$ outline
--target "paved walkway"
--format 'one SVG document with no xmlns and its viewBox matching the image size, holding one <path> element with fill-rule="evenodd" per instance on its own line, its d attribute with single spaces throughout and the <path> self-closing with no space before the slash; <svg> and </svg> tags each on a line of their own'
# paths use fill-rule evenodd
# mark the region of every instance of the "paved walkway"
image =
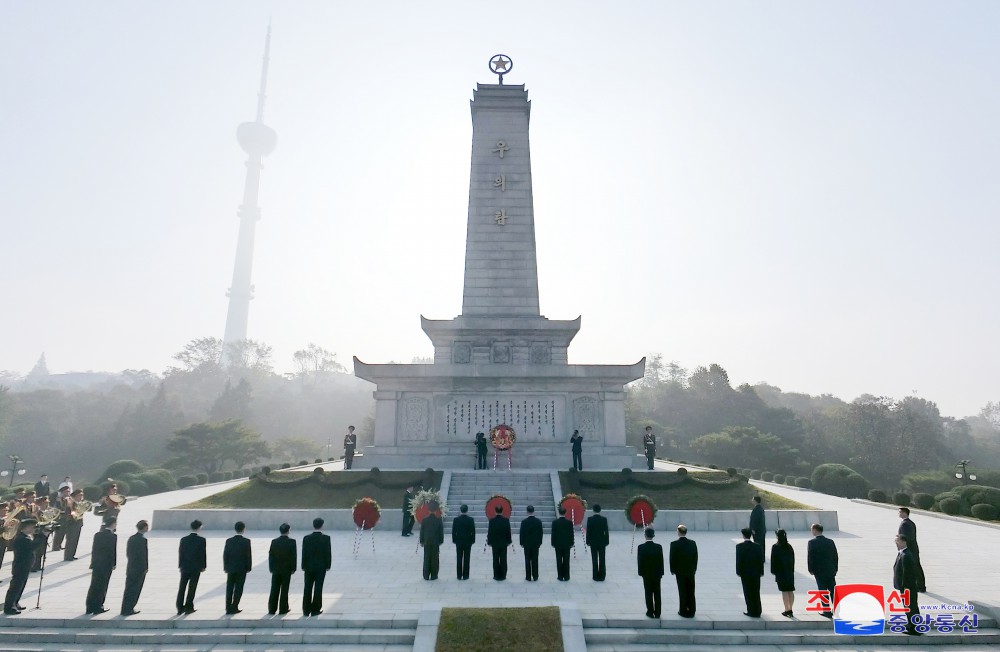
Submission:
<svg viewBox="0 0 1000 652">
<path fill-rule="evenodd" d="M 449 606 L 526 606 L 558 604 L 578 607 L 583 617 L 641 617 L 644 611 L 641 581 L 636 575 L 631 533 L 613 531 L 607 558 L 608 580 L 597 584 L 590 579 L 589 554 L 580 541 L 572 565 L 572 580 L 568 583 L 556 582 L 552 548 L 542 549 L 540 582 L 525 583 L 520 549 L 511 553 L 508 582 L 493 582 L 489 554 L 483 550 L 483 532 L 474 549 L 471 580 L 462 583 L 455 579 L 453 546 L 442 548 L 440 580 L 433 582 L 422 581 L 416 537 L 403 538 L 395 530 L 363 535 L 356 555 L 354 533 L 333 531 L 334 566 L 326 581 L 324 617 L 343 615 L 353 617 L 417 616 L 423 604 L 434 602 Z M 921 602 L 964 603 L 972 599 L 1000 605 L 1000 586 L 996 552 L 1000 547 L 1000 530 L 975 524 L 929 517 L 914 511 L 930 593 L 921 597 Z M 833 534 L 842 558 L 838 581 L 891 584 L 891 570 L 895 554 L 893 539 L 898 521 L 893 510 L 769 483 L 754 483 L 766 489 L 823 509 L 839 510 L 841 531 Z M 740 584 L 734 572 L 734 548 L 740 534 L 692 531 L 689 536 L 698 542 L 701 560 L 697 580 L 698 617 L 736 619 L 744 609 Z M 89 578 L 89 550 L 98 519 L 88 516 L 77 562 L 64 562 L 57 555 L 46 569 L 41 608 L 35 611 L 39 574 L 33 574 L 21 603 L 32 607 L 17 619 L 82 617 Z M 174 603 L 177 585 L 177 532 L 159 534 L 155 530 L 149 533 L 151 568 L 138 607 L 145 618 L 177 618 Z M 104 619 L 118 618 L 124 579 L 124 544 L 139 519 L 149 519 L 154 509 L 176 506 L 215 492 L 237 482 L 193 488 L 128 501 L 119 521 L 119 566 L 111 581 Z M 229 533 L 207 531 L 209 568 L 200 580 L 195 613 L 186 619 L 223 619 L 225 578 L 221 567 L 222 547 Z M 254 569 L 249 573 L 239 621 L 265 618 L 268 589 L 267 547 L 276 532 L 248 532 L 253 541 Z M 797 553 L 796 613 L 821 622 L 820 617 L 804 614 L 806 591 L 816 587 L 805 571 L 806 533 L 790 537 Z M 764 613 L 775 615 L 782 611 L 779 592 L 769 575 L 763 582 Z M 665 618 L 676 619 L 676 592 L 671 578 L 664 578 Z M 302 575 L 298 572 L 292 579 L 292 613 L 285 618 L 300 618 Z M 1 573 L 3 592 L 9 579 L 9 554 Z M 671 532 L 660 532 L 656 539 L 665 546 L 673 537 Z M 523 517 L 521 506 L 515 506 L 515 520 Z M 297 539 L 307 533 L 292 531 Z"/>
</svg>

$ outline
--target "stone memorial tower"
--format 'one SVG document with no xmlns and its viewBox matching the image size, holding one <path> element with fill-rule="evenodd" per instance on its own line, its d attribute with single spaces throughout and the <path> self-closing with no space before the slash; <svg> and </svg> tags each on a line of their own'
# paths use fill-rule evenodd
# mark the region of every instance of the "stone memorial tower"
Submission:
<svg viewBox="0 0 1000 652">
<path fill-rule="evenodd" d="M 503 423 L 514 429 L 517 439 L 511 455 L 514 468 L 566 468 L 571 465 L 570 436 L 577 429 L 584 437 L 584 469 L 645 468 L 644 460 L 625 444 L 624 385 L 644 376 L 645 358 L 632 365 L 568 365 L 568 346 L 580 328 L 580 320 L 552 320 L 540 315 L 529 143 L 530 104 L 524 85 L 503 85 L 503 76 L 513 64 L 501 54 L 491 60 L 491 67 L 500 77 L 499 85 L 478 84 L 471 103 L 473 136 L 462 315 L 450 320 L 421 319 L 422 328 L 434 344 L 434 364 L 367 364 L 354 357 L 355 375 L 377 385 L 374 446 L 363 448 L 364 459 L 354 461 L 355 467 L 467 469 L 474 467 L 474 436 Z"/>
</svg>

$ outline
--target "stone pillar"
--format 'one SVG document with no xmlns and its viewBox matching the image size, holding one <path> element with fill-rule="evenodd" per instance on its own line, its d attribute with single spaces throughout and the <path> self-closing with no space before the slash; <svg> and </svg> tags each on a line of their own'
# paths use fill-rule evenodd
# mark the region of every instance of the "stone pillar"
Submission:
<svg viewBox="0 0 1000 652">
<path fill-rule="evenodd" d="M 601 401 L 604 407 L 604 415 L 605 438 L 604 442 L 606 446 L 625 446 L 626 442 L 624 401 L 625 397 L 624 392 L 601 392 Z"/>
<path fill-rule="evenodd" d="M 397 424 L 397 410 L 400 393 L 393 391 L 376 391 L 372 394 L 376 401 L 374 446 L 397 446 L 396 434 Z"/>
</svg>

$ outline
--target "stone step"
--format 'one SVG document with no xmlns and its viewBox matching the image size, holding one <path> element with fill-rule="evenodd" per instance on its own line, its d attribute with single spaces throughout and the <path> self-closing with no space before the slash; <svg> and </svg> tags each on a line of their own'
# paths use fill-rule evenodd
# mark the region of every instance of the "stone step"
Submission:
<svg viewBox="0 0 1000 652">
<path fill-rule="evenodd" d="M 856 636 L 835 634 L 828 625 L 823 628 L 782 630 L 778 629 L 729 629 L 637 628 L 584 628 L 585 639 L 591 652 L 598 646 L 609 646 L 617 651 L 623 645 L 652 645 L 660 649 L 668 645 L 743 646 L 758 645 L 781 646 L 799 646 L 811 649 L 827 646 L 870 649 L 869 644 L 876 643 L 881 646 L 918 644 L 922 648 L 936 648 L 940 645 L 1000 645 L 1000 634 L 995 630 L 988 630 L 975 633 L 933 633 L 920 637 L 915 642 L 914 637 L 903 634 L 886 633 L 878 636 Z"/>
<path fill-rule="evenodd" d="M 390 644 L 298 644 L 282 643 L 281 651 L 301 652 L 412 652 L 413 644 L 396 645 Z M 138 650 L 155 650 L 168 649 L 172 652 L 204 652 L 209 649 L 213 652 L 274 652 L 276 648 L 273 644 L 214 644 L 209 647 L 199 644 L 173 644 L 166 648 L 159 645 L 138 648 Z M 45 644 L 9 642 L 5 641 L 1 649 L 5 652 L 65 652 L 67 648 L 62 644 Z M 137 652 L 136 646 L 114 647 L 107 645 L 88 645 L 72 645 L 73 652 L 107 652 L 113 650 L 121 650 L 131 652 Z"/>
<path fill-rule="evenodd" d="M 925 637 L 921 637 L 916 641 L 906 641 L 907 644 L 883 643 L 879 636 L 863 637 L 870 640 L 863 641 L 863 647 L 856 647 L 846 642 L 835 647 L 807 645 L 770 645 L 758 647 L 742 646 L 735 649 L 746 650 L 760 650 L 764 652 L 815 652 L 822 649 L 830 649 L 839 652 L 845 652 L 849 650 L 864 650 L 864 652 L 919 652 L 929 648 L 937 652 L 991 652 L 993 648 L 990 644 L 967 644 L 955 643 L 935 644 L 924 648 L 920 647 Z M 587 652 L 718 652 L 720 646 L 713 644 L 596 644 L 587 642 Z"/>
<path fill-rule="evenodd" d="M 645 629 L 726 630 L 766 630 L 797 631 L 821 629 L 832 629 L 831 622 L 815 615 L 809 614 L 790 619 L 786 619 L 775 614 L 767 614 L 757 619 L 750 619 L 746 617 L 730 618 L 711 617 L 699 615 L 691 619 L 680 619 L 671 614 L 658 620 L 627 615 L 615 616 L 583 616 L 581 619 L 583 628 L 600 629 Z M 997 630 L 997 622 L 994 618 L 980 614 L 978 618 L 978 630 Z"/>
<path fill-rule="evenodd" d="M 173 628 L 167 629 L 155 628 L 141 629 L 97 628 L 75 629 L 71 628 L 7 627 L 3 629 L 3 649 L 10 649 L 9 644 L 16 643 L 39 645 L 92 645 L 109 647 L 165 645 L 197 645 L 201 650 L 208 646 L 223 645 L 243 647 L 248 644 L 275 646 L 302 645 L 324 646 L 333 645 L 388 645 L 413 646 L 416 629 L 406 629 L 330 627 L 278 628 L 244 626 L 244 627 L 184 629 Z"/>
<path fill-rule="evenodd" d="M 7 632 L 17 629 L 52 628 L 121 630 L 126 629 L 203 630 L 234 629 L 249 627 L 263 627 L 271 629 L 332 629 L 339 628 L 362 629 L 392 629 L 415 630 L 419 622 L 416 617 L 388 617 L 354 618 L 328 614 L 314 618 L 268 616 L 259 618 L 245 618 L 241 616 L 221 618 L 199 618 L 190 616 L 167 619 L 120 618 L 116 616 L 110 619 L 104 617 L 86 618 L 46 618 L 42 617 L 18 618 L 5 617 L 0 619 L 0 635 L 6 636 Z"/>
</svg>

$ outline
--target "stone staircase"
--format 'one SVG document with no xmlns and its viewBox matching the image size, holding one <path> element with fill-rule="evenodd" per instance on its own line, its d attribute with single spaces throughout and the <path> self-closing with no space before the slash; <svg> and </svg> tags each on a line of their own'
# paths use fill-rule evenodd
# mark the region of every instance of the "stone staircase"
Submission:
<svg viewBox="0 0 1000 652">
<path fill-rule="evenodd" d="M 814 650 L 829 648 L 840 650 L 894 650 L 903 649 L 958 650 L 962 651 L 1000 649 L 1000 635 L 992 618 L 980 618 L 978 633 L 948 633 L 932 632 L 920 638 L 886 632 L 877 636 L 855 636 L 835 634 L 830 622 L 813 617 L 800 620 L 773 619 L 767 616 L 761 619 L 715 620 L 700 616 L 690 620 L 668 619 L 659 620 L 628 618 L 582 618 L 587 652 L 636 652 L 667 651 L 709 652 L 723 646 L 732 646 L 738 649 L 757 649 L 768 652 Z"/>
<path fill-rule="evenodd" d="M 377 619 L 328 618 L 324 615 L 317 618 L 226 619 L 208 620 L 181 619 L 145 620 L 116 618 L 112 620 L 81 618 L 63 619 L 51 618 L 0 618 L 0 649 L 6 651 L 35 650 L 104 650 L 169 649 L 178 652 L 201 650 L 308 650 L 322 649 L 337 652 L 412 652 L 417 629 L 417 619 L 400 617 Z"/>
<path fill-rule="evenodd" d="M 488 522 L 484 507 L 486 503 L 493 494 L 503 494 L 511 501 L 513 508 L 511 523 L 516 538 L 519 522 L 526 517 L 525 507 L 530 504 L 535 507 L 535 516 L 542 520 L 546 533 L 556 516 L 550 472 L 502 471 L 482 470 L 452 473 L 447 500 L 449 508 L 449 517 L 458 516 L 460 504 L 469 504 L 469 513 L 476 521 L 477 533 L 486 534 Z M 446 528 L 450 531 L 451 518 L 447 518 Z"/>
</svg>

